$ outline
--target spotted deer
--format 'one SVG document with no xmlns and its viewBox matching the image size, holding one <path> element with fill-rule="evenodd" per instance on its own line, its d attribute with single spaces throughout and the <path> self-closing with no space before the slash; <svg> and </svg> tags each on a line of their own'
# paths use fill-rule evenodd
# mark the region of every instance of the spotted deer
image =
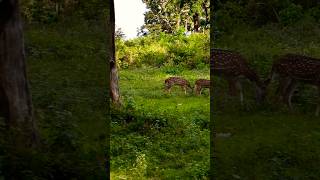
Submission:
<svg viewBox="0 0 320 180">
<path fill-rule="evenodd" d="M 269 84 L 277 75 L 279 78 L 279 84 L 278 91 L 282 97 L 282 99 L 288 106 L 292 111 L 292 105 L 291 101 L 295 90 L 299 82 L 312 85 L 317 87 L 319 96 L 318 99 L 318 103 L 315 115 L 319 117 L 320 109 L 320 59 L 318 59 L 302 55 L 294 54 L 286 54 L 281 56 L 273 62 L 272 69 L 269 77 L 266 81 L 266 84 Z"/>
<path fill-rule="evenodd" d="M 189 82 L 185 79 L 181 77 L 169 77 L 169 78 L 165 80 L 165 90 L 170 93 L 171 93 L 171 89 L 174 85 L 178 85 L 179 86 L 183 89 L 186 95 L 187 93 L 187 89 L 191 89 L 192 92 L 192 88 Z"/>
<path fill-rule="evenodd" d="M 204 87 L 205 88 L 210 88 L 210 80 L 202 79 L 198 79 L 197 81 L 196 79 L 194 90 L 196 94 L 197 95 L 201 95 L 201 93 Z"/>
<path fill-rule="evenodd" d="M 211 48 L 210 58 L 211 62 L 210 67 L 213 72 L 213 75 L 225 78 L 229 85 L 229 90 L 231 95 L 236 95 L 238 89 L 240 93 L 240 101 L 243 106 L 243 93 L 242 86 L 240 80 L 243 77 L 255 84 L 256 94 L 256 100 L 259 104 L 264 100 L 266 93 L 266 87 L 264 83 L 260 79 L 258 75 L 254 70 L 249 67 L 249 63 L 247 61 L 242 55 L 234 51 L 226 50 Z"/>
</svg>

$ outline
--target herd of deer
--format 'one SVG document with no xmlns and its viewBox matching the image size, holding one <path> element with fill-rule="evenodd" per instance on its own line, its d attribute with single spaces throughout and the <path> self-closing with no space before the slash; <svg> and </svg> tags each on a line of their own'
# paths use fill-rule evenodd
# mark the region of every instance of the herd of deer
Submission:
<svg viewBox="0 0 320 180">
<path fill-rule="evenodd" d="M 317 117 L 320 112 L 320 59 L 318 59 L 302 55 L 294 54 L 286 54 L 279 57 L 273 62 L 272 69 L 270 74 L 265 81 L 261 80 L 256 71 L 250 68 L 248 63 L 242 55 L 235 51 L 216 49 L 212 48 L 210 53 L 211 59 L 210 67 L 213 71 L 213 75 L 222 77 L 228 81 L 230 94 L 235 95 L 239 90 L 240 94 L 240 101 L 243 105 L 243 91 L 240 79 L 245 78 L 252 82 L 255 86 L 256 92 L 256 101 L 259 103 L 263 102 L 266 97 L 267 92 L 267 88 L 270 83 L 275 77 L 279 77 L 279 86 L 277 91 L 280 95 L 281 100 L 285 102 L 292 111 L 292 106 L 291 99 L 299 82 L 309 84 L 317 87 L 319 96 L 317 108 L 315 113 Z M 186 94 L 187 88 L 192 89 L 188 81 L 180 77 L 171 77 L 165 80 L 165 84 L 166 90 L 170 92 L 171 87 L 174 85 L 178 85 L 182 87 Z M 210 81 L 208 80 L 200 79 L 195 82 L 195 90 L 196 94 L 201 94 L 201 89 L 210 87 Z"/>
<path fill-rule="evenodd" d="M 165 80 L 165 90 L 170 93 L 171 92 L 171 88 L 175 85 L 177 85 L 181 87 L 184 91 L 186 95 L 187 93 L 187 89 L 190 89 L 192 92 L 193 90 L 189 82 L 185 79 L 181 77 L 169 77 L 169 78 Z M 196 95 L 200 95 L 204 87 L 205 88 L 210 88 L 210 80 L 202 79 L 198 79 L 197 81 L 196 79 L 194 90 L 196 94 Z"/>
</svg>

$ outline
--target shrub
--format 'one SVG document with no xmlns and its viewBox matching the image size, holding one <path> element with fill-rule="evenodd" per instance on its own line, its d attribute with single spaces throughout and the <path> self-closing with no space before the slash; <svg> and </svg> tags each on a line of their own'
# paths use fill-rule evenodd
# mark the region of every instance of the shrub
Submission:
<svg viewBox="0 0 320 180">
<path fill-rule="evenodd" d="M 303 16 L 302 6 L 298 5 L 292 3 L 292 4 L 288 6 L 288 7 L 284 9 L 279 12 L 279 15 L 281 23 L 285 25 L 289 25 L 293 24 L 297 21 L 301 19 Z"/>
<path fill-rule="evenodd" d="M 192 69 L 199 67 L 205 67 L 206 64 L 209 64 L 209 38 L 208 33 L 202 34 L 193 34 L 187 37 L 179 31 L 176 35 L 172 35 L 161 33 L 157 35 L 151 34 L 147 36 L 141 37 L 131 40 L 123 41 L 125 40 L 119 39 L 116 42 L 116 57 L 118 61 L 118 67 L 125 69 L 125 68 L 147 66 L 164 67 L 164 70 L 170 73 L 176 73 L 181 67 L 185 68 Z M 178 69 L 174 66 L 180 66 Z"/>
<path fill-rule="evenodd" d="M 314 18 L 317 22 L 320 22 L 320 6 L 316 6 L 318 7 L 314 7 L 308 10 L 307 14 Z"/>
</svg>

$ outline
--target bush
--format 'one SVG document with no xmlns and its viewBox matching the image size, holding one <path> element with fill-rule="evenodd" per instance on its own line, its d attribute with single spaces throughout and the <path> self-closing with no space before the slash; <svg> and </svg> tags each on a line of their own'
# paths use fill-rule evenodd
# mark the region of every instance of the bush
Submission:
<svg viewBox="0 0 320 180">
<path fill-rule="evenodd" d="M 204 34 L 193 34 L 189 36 L 185 36 L 183 33 L 179 32 L 178 34 L 172 35 L 161 33 L 158 35 L 151 34 L 147 36 L 141 37 L 131 40 L 126 41 L 122 39 L 117 39 L 116 44 L 116 55 L 118 62 L 118 67 L 124 69 L 132 67 L 150 66 L 159 67 L 164 67 L 164 70 L 173 73 L 177 72 L 179 68 L 185 68 L 192 69 L 200 67 L 202 68 L 209 64 L 209 37 L 208 33 Z M 179 65 L 178 69 L 174 68 Z"/>
<path fill-rule="evenodd" d="M 320 22 L 320 6 L 316 6 L 318 7 L 314 7 L 308 10 L 307 14 L 312 17 L 318 22 Z"/>
<path fill-rule="evenodd" d="M 279 12 L 279 15 L 281 23 L 285 25 L 289 25 L 293 24 L 301 19 L 303 16 L 302 6 L 298 5 L 292 3 L 291 5 L 284 9 Z"/>
</svg>

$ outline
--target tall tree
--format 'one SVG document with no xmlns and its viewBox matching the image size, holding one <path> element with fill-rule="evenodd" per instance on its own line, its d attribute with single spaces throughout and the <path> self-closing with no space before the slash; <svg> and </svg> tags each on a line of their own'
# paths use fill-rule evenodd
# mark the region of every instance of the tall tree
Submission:
<svg viewBox="0 0 320 180">
<path fill-rule="evenodd" d="M 2 0 L 0 3 L 0 110 L 6 121 L 7 128 L 15 130 L 14 144 L 20 147 L 28 147 L 31 145 L 35 145 L 37 141 L 36 131 L 32 105 L 27 78 L 24 46 L 23 31 L 19 8 L 19 0 Z"/>
<path fill-rule="evenodd" d="M 107 57 L 109 61 L 109 69 L 108 69 L 110 73 L 110 95 L 113 103 L 117 105 L 121 104 L 120 100 L 120 96 L 118 82 L 118 72 L 116 64 L 115 51 L 115 18 L 114 5 L 114 1 L 110 0 L 110 7 L 108 8 L 107 21 L 107 37 L 108 35 L 107 44 Z"/>
</svg>

